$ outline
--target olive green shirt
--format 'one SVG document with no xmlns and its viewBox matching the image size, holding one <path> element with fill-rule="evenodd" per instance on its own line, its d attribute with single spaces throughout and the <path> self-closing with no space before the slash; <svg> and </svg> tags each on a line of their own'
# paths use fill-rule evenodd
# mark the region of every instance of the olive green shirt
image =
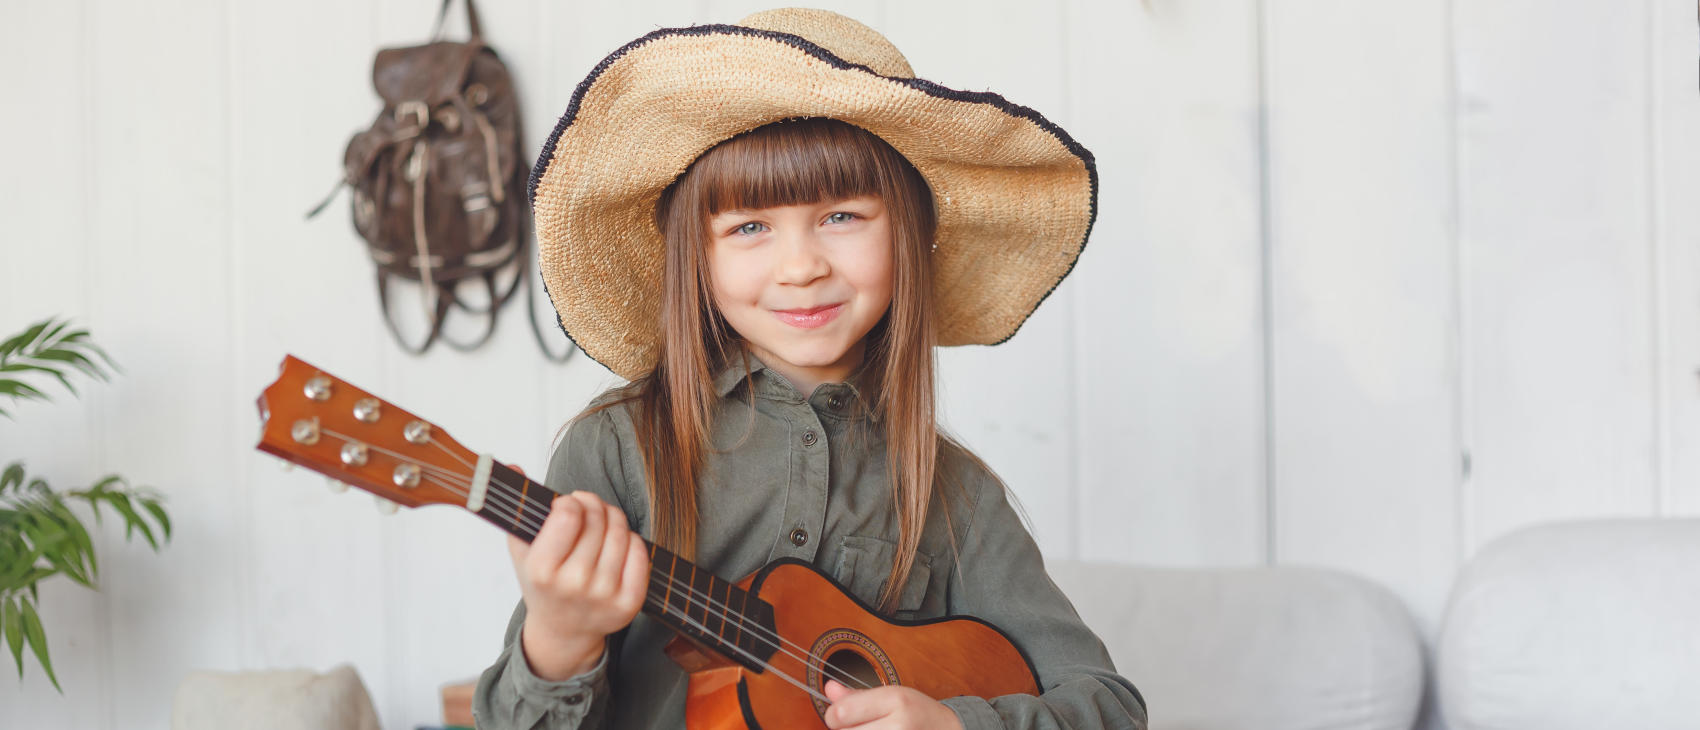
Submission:
<svg viewBox="0 0 1700 730">
<path fill-rule="evenodd" d="M 714 380 L 720 397 L 713 422 L 712 451 L 700 477 L 697 564 L 735 582 L 778 558 L 797 558 L 811 563 L 869 605 L 875 605 L 889 571 L 898 534 L 879 421 L 869 416 L 861 372 L 842 383 L 823 383 L 805 398 L 784 376 L 751 358 L 749 369 L 736 357 Z M 943 448 L 937 457 L 941 476 L 963 486 L 958 500 L 935 499 L 912 571 L 900 594 L 896 618 L 921 619 L 966 613 L 1000 627 L 1029 658 L 1038 674 L 1042 695 L 943 699 L 967 728 L 1147 728 L 1145 702 L 1133 685 L 1115 672 L 1105 648 L 1046 574 L 1039 549 L 1007 500 L 1002 483 L 961 451 Z M 662 652 L 674 633 L 644 613 L 614 636 L 597 668 L 564 681 L 544 681 L 531 672 L 519 644 L 525 608 L 522 600 L 506 629 L 502 652 L 480 678 L 473 708 L 479 729 L 682 728 L 689 677 Z M 623 509 L 634 531 L 652 538 L 641 456 L 637 448 L 630 404 L 621 404 L 573 422 L 552 456 L 546 483 L 556 491 L 588 490 Z M 961 550 L 953 560 L 950 530 Z"/>
</svg>

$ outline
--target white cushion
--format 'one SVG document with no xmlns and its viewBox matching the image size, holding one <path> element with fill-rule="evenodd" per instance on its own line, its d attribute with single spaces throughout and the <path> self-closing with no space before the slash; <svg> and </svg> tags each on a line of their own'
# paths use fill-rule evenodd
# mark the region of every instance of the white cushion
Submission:
<svg viewBox="0 0 1700 730">
<path fill-rule="evenodd" d="M 1625 519 L 1549 524 L 1513 533 L 1488 545 L 1471 561 L 1454 586 L 1438 650 L 1437 671 L 1441 704 L 1451 730 L 1553 730 L 1615 728 L 1650 730 L 1700 727 L 1700 520 Z"/>
<path fill-rule="evenodd" d="M 253 730 L 379 730 L 379 723 L 367 690 L 352 667 L 341 664 L 323 675 L 304 670 L 237 672 L 191 672 L 179 685 L 173 704 L 172 730 L 227 730 L 232 727 Z"/>
<path fill-rule="evenodd" d="M 1228 569 L 1173 569 L 1051 561 L 1047 568 L 1090 627 L 1104 640 L 1120 673 L 1132 680 L 1147 700 L 1153 730 L 1409 730 L 1415 722 L 1423 691 L 1422 642 L 1407 611 L 1391 593 L 1376 584 L 1337 571 L 1299 567 Z"/>
</svg>

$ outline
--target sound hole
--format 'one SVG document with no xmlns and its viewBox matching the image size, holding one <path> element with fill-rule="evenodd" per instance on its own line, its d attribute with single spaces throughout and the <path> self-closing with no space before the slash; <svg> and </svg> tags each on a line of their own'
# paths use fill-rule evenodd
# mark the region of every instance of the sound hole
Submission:
<svg viewBox="0 0 1700 730">
<path fill-rule="evenodd" d="M 834 679 L 851 689 L 860 689 L 878 687 L 884 683 L 879 673 L 870 661 L 860 653 L 846 648 L 834 652 L 828 656 L 826 662 L 829 668 L 825 678 Z"/>
</svg>

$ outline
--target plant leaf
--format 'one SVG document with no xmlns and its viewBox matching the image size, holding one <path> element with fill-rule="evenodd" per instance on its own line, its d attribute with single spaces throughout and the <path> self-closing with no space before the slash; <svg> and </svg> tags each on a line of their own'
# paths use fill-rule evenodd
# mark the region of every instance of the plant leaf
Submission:
<svg viewBox="0 0 1700 730">
<path fill-rule="evenodd" d="M 104 381 L 109 379 L 107 374 L 101 369 L 99 365 L 80 353 L 72 350 L 56 349 L 40 351 L 32 356 L 36 359 L 64 362 L 74 367 L 88 375 Z"/>
<path fill-rule="evenodd" d="M 15 363 L 11 364 L 0 365 L 0 372 L 45 372 L 57 379 L 61 384 L 75 396 L 79 394 L 67 377 L 59 370 L 39 365 L 24 363 Z"/>
<path fill-rule="evenodd" d="M 171 537 L 172 529 L 171 522 L 167 514 L 157 499 L 141 499 L 142 505 L 156 520 L 162 528 L 164 540 L 168 542 Z"/>
<path fill-rule="evenodd" d="M 12 353 L 32 342 L 52 323 L 54 319 L 50 318 L 32 326 L 21 333 L 0 343 L 0 362 L 4 362 Z"/>
<path fill-rule="evenodd" d="M 0 379 L 0 395 L 7 395 L 17 400 L 50 400 L 44 393 L 27 383 L 11 379 Z"/>
<path fill-rule="evenodd" d="M 25 480 L 24 461 L 10 463 L 3 472 L 0 472 L 0 494 L 2 494 L 9 488 L 22 484 Z"/>
<path fill-rule="evenodd" d="M 0 634 L 4 635 L 9 649 L 14 658 L 19 678 L 23 678 L 22 648 L 24 643 L 22 617 L 16 603 L 24 599 L 16 596 L 5 596 L 3 603 L 0 603 Z"/>
<path fill-rule="evenodd" d="M 50 680 L 58 691 L 63 695 L 63 689 L 59 684 L 52 667 L 46 642 L 46 636 L 34 606 L 28 602 L 23 602 L 20 609 L 25 636 L 33 652 Z"/>
<path fill-rule="evenodd" d="M 131 538 L 132 529 L 138 530 L 143 534 L 144 538 L 157 553 L 159 545 L 150 526 L 140 516 L 131 505 L 129 497 L 121 493 L 115 493 L 109 496 L 109 503 L 122 514 L 126 522 L 126 540 Z"/>
</svg>

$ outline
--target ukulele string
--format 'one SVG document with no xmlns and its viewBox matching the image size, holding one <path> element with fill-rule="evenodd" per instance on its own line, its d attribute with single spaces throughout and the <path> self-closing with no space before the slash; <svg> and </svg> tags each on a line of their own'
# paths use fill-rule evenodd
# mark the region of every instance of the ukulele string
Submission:
<svg viewBox="0 0 1700 730">
<path fill-rule="evenodd" d="M 725 638 L 710 630 L 706 624 L 710 613 L 717 611 L 722 619 L 722 630 L 736 615 L 740 627 L 753 638 L 807 667 L 816 668 L 826 677 L 855 688 L 868 689 L 870 685 L 832 665 L 824 658 L 765 628 L 759 623 L 743 623 L 745 616 L 711 596 L 704 597 L 698 589 L 670 575 L 664 576 L 652 571 L 649 580 L 653 589 L 646 594 L 645 603 L 653 603 L 660 608 L 662 614 L 678 617 L 705 635 L 713 634 L 724 642 Z M 734 643 L 727 643 L 727 646 L 794 685 L 823 701 L 831 702 L 770 663 L 761 659 Z M 682 608 L 666 603 L 656 593 L 663 589 L 669 589 L 685 598 L 686 607 Z M 427 475 L 427 479 L 463 497 L 465 493 L 454 484 L 434 475 Z M 700 622 L 690 615 L 689 608 L 694 605 L 704 609 L 704 619 Z M 783 646 L 788 645 L 800 651 L 801 655 Z M 535 533 L 536 527 L 528 525 Z"/>
<path fill-rule="evenodd" d="M 806 665 L 819 665 L 824 673 L 836 670 L 823 657 L 775 632 L 769 630 L 757 623 L 746 626 L 743 620 L 746 616 L 740 611 L 735 611 L 709 594 L 705 596 L 688 583 L 681 583 L 668 574 L 667 579 L 672 588 L 683 587 L 688 593 L 686 599 L 704 606 L 705 622 L 710 608 L 717 608 L 725 625 L 733 614 L 737 616 L 739 626 L 774 649 Z M 500 490 L 489 490 L 492 496 L 499 495 L 505 497 L 509 506 L 519 506 L 523 516 L 533 518 L 534 522 L 529 521 L 524 524 L 534 535 L 541 530 L 541 523 L 548 515 L 539 502 L 523 500 L 523 496 L 516 500 L 513 495 L 520 491 L 492 475 L 490 482 L 508 491 L 506 495 Z M 427 441 L 467 468 L 473 468 L 472 464 L 433 437 L 428 435 Z M 855 684 L 864 689 L 870 688 L 865 682 L 839 671 L 839 676 L 831 677 L 847 685 Z M 461 495 L 466 496 L 446 483 L 441 485 Z M 451 476 L 460 476 L 454 472 L 442 469 Z"/>
<path fill-rule="evenodd" d="M 704 607 L 705 617 L 716 605 L 725 625 L 734 613 L 738 616 L 740 625 L 752 636 L 783 654 L 808 666 L 818 666 L 824 674 L 849 686 L 853 684 L 865 690 L 869 685 L 838 670 L 820 656 L 757 623 L 745 624 L 742 620 L 745 616 L 710 596 L 705 596 L 695 588 L 669 575 L 663 587 L 670 586 L 686 597 L 687 605 L 694 603 Z M 395 451 L 368 444 L 369 449 L 421 468 L 426 479 L 461 497 L 466 497 L 471 483 L 454 471 L 415 460 Z M 488 492 L 493 497 L 500 497 L 508 503 L 504 507 L 516 507 L 525 520 L 522 524 L 535 535 L 540 529 L 542 519 L 548 515 L 537 502 L 522 503 L 514 495 L 520 491 L 492 476 L 491 482 L 503 489 Z M 825 701 L 827 699 L 735 644 L 733 648 L 795 685 Z M 356 439 L 327 428 L 320 432 L 350 443 Z M 709 633 L 706 626 L 690 618 L 688 611 L 678 611 L 686 620 L 705 633 Z M 468 463 L 432 438 L 431 442 L 463 464 Z M 800 651 L 802 655 L 787 649 L 785 645 Z M 651 582 L 658 580 L 652 572 Z M 670 608 L 663 606 L 663 614 Z"/>
</svg>

